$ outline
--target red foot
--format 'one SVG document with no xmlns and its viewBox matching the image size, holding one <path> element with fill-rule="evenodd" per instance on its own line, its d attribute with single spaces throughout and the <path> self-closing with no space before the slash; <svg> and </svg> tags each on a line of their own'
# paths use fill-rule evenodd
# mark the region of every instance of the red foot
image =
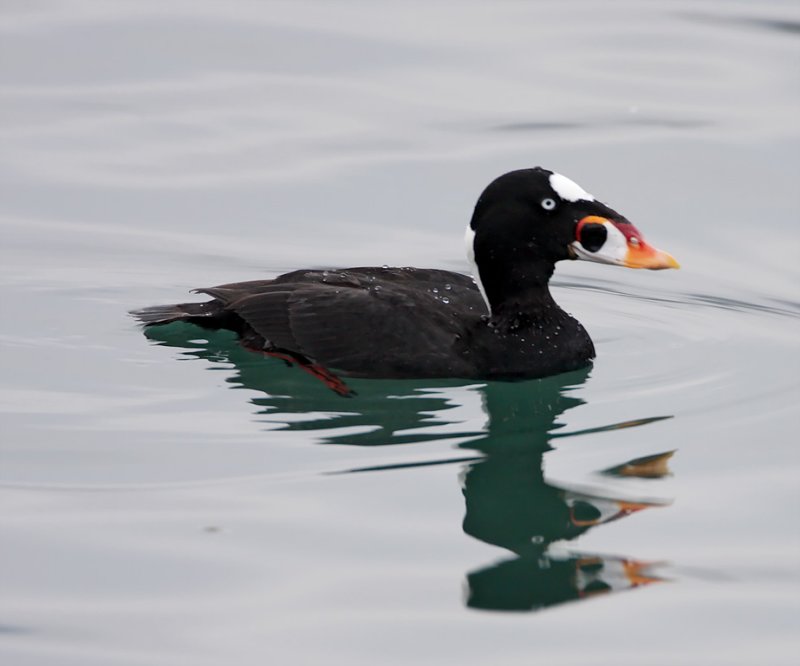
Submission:
<svg viewBox="0 0 800 666">
<path fill-rule="evenodd" d="M 274 350 L 270 351 L 255 349 L 248 347 L 249 350 L 262 353 L 262 354 L 285 361 L 288 365 L 296 365 L 301 369 L 320 380 L 330 389 L 339 395 L 345 397 L 351 397 L 357 394 L 349 388 L 345 382 L 336 375 L 323 366 L 313 362 L 302 355 L 282 350 Z"/>
</svg>

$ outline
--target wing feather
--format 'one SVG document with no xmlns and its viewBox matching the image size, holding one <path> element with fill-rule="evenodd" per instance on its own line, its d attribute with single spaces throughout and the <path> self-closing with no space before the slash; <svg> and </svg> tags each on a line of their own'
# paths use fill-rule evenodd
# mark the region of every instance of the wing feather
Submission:
<svg viewBox="0 0 800 666">
<path fill-rule="evenodd" d="M 453 349 L 466 344 L 468 323 L 481 315 L 482 299 L 470 278 L 447 271 L 357 268 L 340 271 L 297 271 L 273 280 L 239 283 L 198 290 L 220 300 L 226 309 L 238 315 L 272 346 L 301 354 L 325 366 L 352 376 L 465 376 L 472 367 Z"/>
</svg>

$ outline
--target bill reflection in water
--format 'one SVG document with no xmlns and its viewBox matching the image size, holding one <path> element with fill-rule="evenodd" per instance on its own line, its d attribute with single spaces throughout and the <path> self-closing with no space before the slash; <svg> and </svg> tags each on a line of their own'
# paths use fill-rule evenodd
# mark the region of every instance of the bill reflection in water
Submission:
<svg viewBox="0 0 800 666">
<path fill-rule="evenodd" d="M 327 431 L 318 440 L 324 444 L 379 446 L 456 439 L 468 455 L 436 460 L 347 470 L 338 473 L 373 473 L 438 464 L 464 464 L 461 478 L 466 510 L 462 528 L 467 535 L 510 552 L 514 555 L 466 574 L 465 603 L 473 609 L 528 611 L 663 581 L 653 571 L 655 564 L 621 556 L 582 552 L 566 545 L 591 529 L 648 508 L 669 505 L 669 501 L 621 496 L 624 477 L 659 478 L 668 475 L 667 463 L 672 451 L 626 461 L 596 474 L 596 484 L 588 490 L 547 481 L 544 471 L 544 456 L 559 438 L 601 431 L 640 426 L 669 417 L 652 417 L 571 433 L 560 433 L 559 415 L 584 403 L 573 391 L 585 383 L 591 371 L 587 369 L 538 380 L 515 383 L 495 382 L 468 387 L 456 380 L 433 382 L 361 380 L 357 387 L 359 397 L 343 406 L 341 398 L 310 378 L 295 373 L 278 362 L 255 358 L 224 333 L 213 334 L 208 341 L 190 341 L 193 332 L 181 324 L 147 330 L 148 336 L 159 344 L 183 348 L 187 356 L 233 365 L 236 373 L 227 380 L 231 385 L 265 393 L 252 401 L 271 423 L 284 423 L 282 430 Z M 471 419 L 461 431 L 453 428 L 454 396 L 477 393 L 482 403 L 480 420 Z M 311 412 L 324 415 L 312 420 L 291 418 Z M 611 476 L 621 479 L 617 484 L 607 483 Z"/>
</svg>

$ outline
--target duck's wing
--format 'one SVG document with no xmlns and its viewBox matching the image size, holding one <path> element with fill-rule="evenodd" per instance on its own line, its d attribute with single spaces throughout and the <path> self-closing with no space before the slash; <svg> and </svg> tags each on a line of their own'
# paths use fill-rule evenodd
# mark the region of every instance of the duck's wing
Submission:
<svg viewBox="0 0 800 666">
<path fill-rule="evenodd" d="M 469 329 L 482 313 L 482 298 L 469 277 L 446 271 L 362 268 L 339 271 L 304 271 L 287 274 L 275 280 L 227 285 L 201 290 L 222 302 L 225 309 L 239 316 L 273 348 L 290 350 L 351 376 L 387 377 L 468 376 L 474 366 L 462 353 L 468 346 Z"/>
</svg>

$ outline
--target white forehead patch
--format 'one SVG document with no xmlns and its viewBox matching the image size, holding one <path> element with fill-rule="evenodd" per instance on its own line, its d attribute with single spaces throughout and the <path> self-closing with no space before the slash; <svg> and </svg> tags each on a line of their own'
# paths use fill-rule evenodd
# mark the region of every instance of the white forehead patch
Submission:
<svg viewBox="0 0 800 666">
<path fill-rule="evenodd" d="M 549 178 L 550 185 L 562 200 L 573 202 L 580 200 L 591 201 L 595 200 L 593 196 L 585 191 L 576 183 L 570 179 L 558 173 L 553 173 Z"/>
</svg>

